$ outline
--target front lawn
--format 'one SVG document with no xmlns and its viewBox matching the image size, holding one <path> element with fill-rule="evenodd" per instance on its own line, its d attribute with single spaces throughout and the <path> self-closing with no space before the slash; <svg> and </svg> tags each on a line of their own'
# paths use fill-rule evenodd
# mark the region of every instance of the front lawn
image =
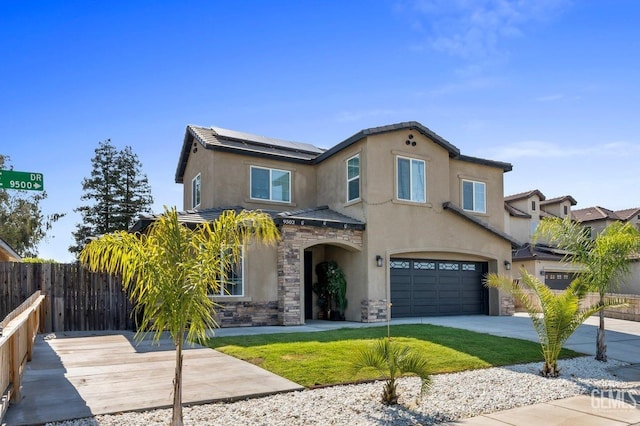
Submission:
<svg viewBox="0 0 640 426">
<path fill-rule="evenodd" d="M 229 337 L 216 337 L 209 339 L 208 346 L 221 352 L 252 363 L 306 387 L 354 382 L 380 378 L 375 372 L 364 370 L 354 374 L 352 361 L 356 352 L 373 341 L 387 335 L 387 326 L 380 327 L 348 328 L 323 332 L 287 333 Z M 424 324 L 390 326 L 393 339 L 415 348 L 427 356 L 432 367 L 432 374 L 454 372 L 496 366 L 542 361 L 541 347 L 538 343 L 523 340 L 500 337 L 453 328 Z M 573 351 L 563 349 L 560 358 L 567 358 L 582 355 Z"/>
</svg>

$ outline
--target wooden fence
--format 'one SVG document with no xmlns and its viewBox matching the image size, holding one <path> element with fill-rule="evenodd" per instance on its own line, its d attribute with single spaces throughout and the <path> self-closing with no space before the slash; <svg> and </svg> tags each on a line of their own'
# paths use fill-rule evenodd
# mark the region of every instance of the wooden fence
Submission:
<svg viewBox="0 0 640 426">
<path fill-rule="evenodd" d="M 38 290 L 45 296 L 43 307 L 43 332 L 78 331 L 109 330 L 133 330 L 134 324 L 131 315 L 131 304 L 122 288 L 120 279 L 107 274 L 93 273 L 76 264 L 40 264 L 0 262 L 0 319 L 5 316 Z"/>
<path fill-rule="evenodd" d="M 27 362 L 31 360 L 33 347 L 36 335 L 40 330 L 42 314 L 42 306 L 45 296 L 41 295 L 40 291 L 36 291 L 14 310 L 7 315 L 0 323 L 0 423 L 11 402 L 15 403 L 20 400 L 21 379 Z"/>
</svg>

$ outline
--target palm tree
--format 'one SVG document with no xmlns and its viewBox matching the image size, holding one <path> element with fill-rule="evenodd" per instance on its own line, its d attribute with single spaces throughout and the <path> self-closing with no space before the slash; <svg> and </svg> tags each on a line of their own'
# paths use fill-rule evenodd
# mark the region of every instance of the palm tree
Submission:
<svg viewBox="0 0 640 426">
<path fill-rule="evenodd" d="M 168 331 L 176 348 L 176 362 L 173 386 L 173 425 L 182 425 L 182 349 L 186 338 L 190 341 L 204 341 L 208 330 L 217 326 L 214 319 L 216 306 L 209 294 L 219 294 L 221 284 L 235 263 L 239 261 L 243 245 L 252 239 L 269 244 L 276 242 L 279 234 L 270 216 L 261 212 L 243 212 L 225 211 L 213 224 L 205 223 L 192 230 L 179 221 L 175 208 L 170 209 L 165 208 L 165 212 L 153 223 L 146 234 L 133 234 L 123 231 L 107 234 L 87 244 L 80 255 L 80 261 L 91 270 L 121 275 L 124 288 L 128 291 L 137 311 L 141 313 L 141 323 L 135 337 L 142 339 L 144 331 L 153 330 L 153 340 L 158 341 L 164 331 Z"/>
<path fill-rule="evenodd" d="M 383 389 L 382 402 L 387 405 L 392 405 L 397 404 L 398 400 L 397 389 L 397 380 L 401 375 L 412 373 L 421 378 L 421 389 L 420 396 L 423 396 L 429 388 L 431 382 L 426 358 L 417 352 L 412 352 L 410 347 L 406 346 L 402 346 L 397 342 L 393 342 L 391 338 L 387 337 L 377 341 L 372 345 L 358 352 L 354 367 L 356 371 L 366 368 L 372 368 L 378 371 L 385 377 L 386 381 Z"/>
<path fill-rule="evenodd" d="M 523 268 L 520 271 L 522 276 L 520 280 L 514 280 L 510 277 L 493 273 L 488 275 L 486 281 L 487 286 L 504 290 L 510 293 L 519 300 L 529 314 L 541 345 L 544 359 L 544 365 L 540 374 L 546 377 L 556 377 L 560 374 L 557 362 L 562 347 L 566 341 L 574 332 L 588 317 L 609 306 L 616 306 L 618 302 L 612 300 L 586 307 L 580 307 L 581 302 L 587 294 L 588 286 L 579 278 L 575 279 L 563 292 L 557 294 Z M 531 291 L 535 297 L 530 296 Z"/>
<path fill-rule="evenodd" d="M 546 238 L 549 243 L 568 252 L 564 260 L 574 264 L 581 268 L 579 275 L 591 290 L 598 292 L 600 306 L 605 304 L 606 294 L 618 286 L 620 281 L 629 271 L 630 256 L 637 254 L 640 249 L 640 232 L 630 223 L 615 222 L 609 225 L 593 239 L 585 233 L 585 229 L 577 223 L 572 221 L 568 217 L 563 220 L 558 218 L 544 218 L 536 231 L 536 237 Z M 606 354 L 604 309 L 600 309 L 599 314 L 599 325 L 596 342 L 596 359 L 605 362 L 607 358 Z"/>
</svg>

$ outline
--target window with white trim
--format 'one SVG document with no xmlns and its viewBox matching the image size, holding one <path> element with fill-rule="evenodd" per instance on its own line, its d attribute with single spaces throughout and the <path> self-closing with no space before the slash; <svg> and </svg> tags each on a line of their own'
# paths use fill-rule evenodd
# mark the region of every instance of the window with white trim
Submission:
<svg viewBox="0 0 640 426">
<path fill-rule="evenodd" d="M 239 297 L 244 295 L 244 275 L 243 270 L 244 264 L 243 260 L 244 256 L 244 249 L 242 252 L 239 261 L 228 269 L 224 275 L 219 280 L 219 285 L 218 292 L 209 294 L 212 296 L 221 297 Z M 226 256 L 223 252 L 220 256 Z"/>
<path fill-rule="evenodd" d="M 348 202 L 356 200 L 360 198 L 360 158 L 359 154 L 352 157 L 347 160 L 347 200 Z"/>
<path fill-rule="evenodd" d="M 192 195 L 191 199 L 192 203 L 191 204 L 191 208 L 195 208 L 199 206 L 201 202 L 201 175 L 199 174 L 193 178 L 191 183 Z"/>
<path fill-rule="evenodd" d="M 280 202 L 291 202 L 291 172 L 289 171 L 251 166 L 250 187 L 250 198 L 256 199 Z"/>
<path fill-rule="evenodd" d="M 480 213 L 486 213 L 486 185 L 484 182 L 480 182 L 467 180 L 462 180 L 462 202 L 464 210 Z"/>
<path fill-rule="evenodd" d="M 426 173 L 425 161 L 421 160 L 397 156 L 397 199 L 422 203 L 426 202 Z"/>
</svg>

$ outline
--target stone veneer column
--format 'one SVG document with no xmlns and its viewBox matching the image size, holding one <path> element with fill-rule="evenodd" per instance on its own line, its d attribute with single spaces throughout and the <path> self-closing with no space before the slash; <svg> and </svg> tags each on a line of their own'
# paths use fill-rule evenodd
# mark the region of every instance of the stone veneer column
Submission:
<svg viewBox="0 0 640 426">
<path fill-rule="evenodd" d="M 281 230 L 282 240 L 278 243 L 277 252 L 278 284 L 278 301 L 279 305 L 278 314 L 278 320 L 281 325 L 301 325 L 301 282 L 300 243 L 296 237 L 296 233 L 293 226 L 283 226 Z"/>
<path fill-rule="evenodd" d="M 303 279 L 302 272 L 303 267 L 300 254 L 302 247 L 308 247 L 328 241 L 342 240 L 362 247 L 362 239 L 363 231 L 358 230 L 298 225 L 282 225 L 280 230 L 282 238 L 278 244 L 277 251 L 278 285 L 278 322 L 282 325 L 300 325 L 302 321 L 301 316 L 302 312 L 301 299 Z"/>
</svg>

